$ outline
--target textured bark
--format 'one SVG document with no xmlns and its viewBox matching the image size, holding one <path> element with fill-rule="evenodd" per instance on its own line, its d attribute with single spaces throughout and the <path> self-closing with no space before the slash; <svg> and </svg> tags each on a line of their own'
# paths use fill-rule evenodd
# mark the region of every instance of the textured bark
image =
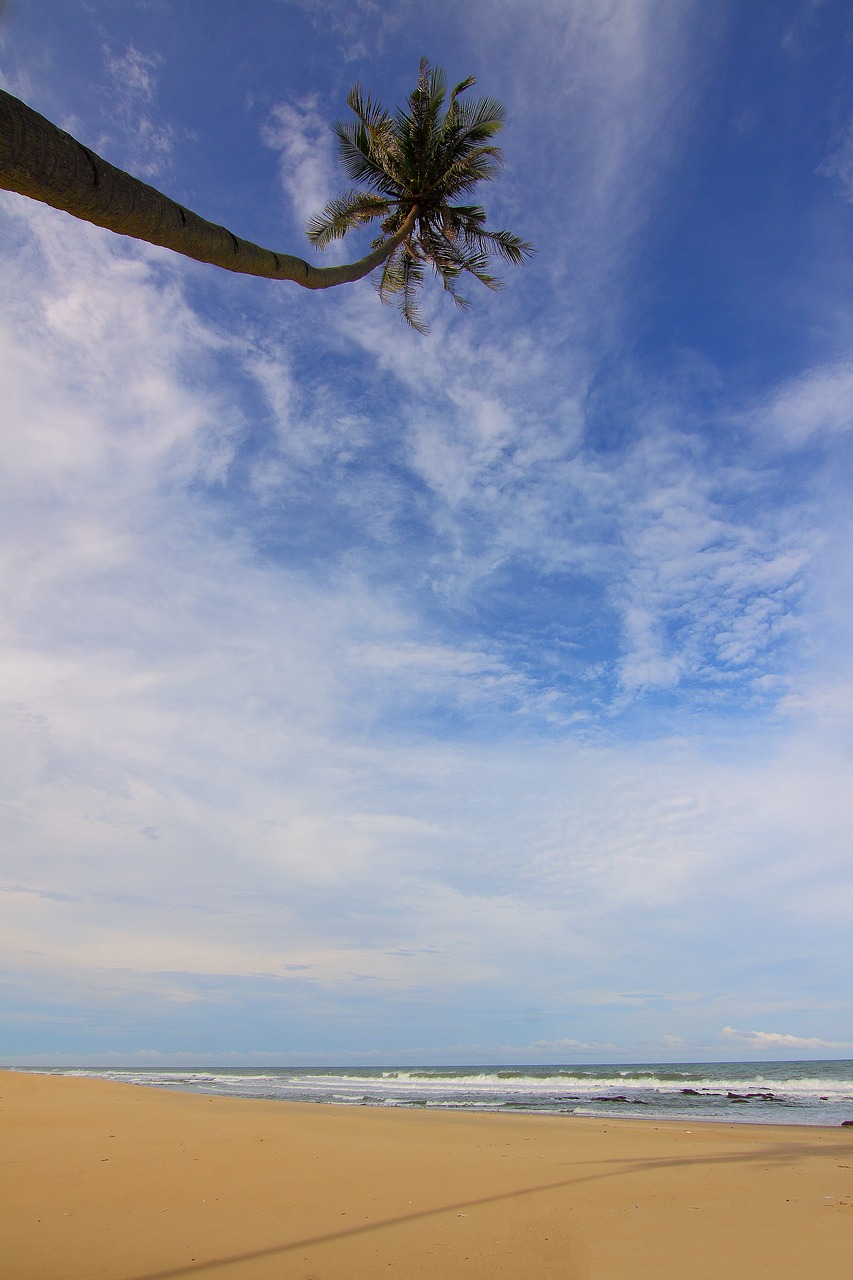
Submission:
<svg viewBox="0 0 853 1280">
<path fill-rule="evenodd" d="M 190 258 L 241 274 L 292 281 L 307 289 L 323 289 L 359 280 L 383 263 L 414 228 L 417 210 L 414 206 L 401 229 L 370 254 L 356 262 L 320 269 L 293 255 L 268 250 L 240 238 L 222 226 L 207 221 L 160 192 L 110 164 L 16 98 L 0 88 L 0 187 L 22 194 L 114 232 L 164 247 Z"/>
</svg>

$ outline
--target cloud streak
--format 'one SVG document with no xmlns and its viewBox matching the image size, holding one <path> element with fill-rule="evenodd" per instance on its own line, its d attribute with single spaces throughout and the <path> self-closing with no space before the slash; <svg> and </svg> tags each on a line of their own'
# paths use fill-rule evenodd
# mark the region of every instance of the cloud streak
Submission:
<svg viewBox="0 0 853 1280">
<path fill-rule="evenodd" d="M 312 96 L 296 103 L 280 102 L 273 107 L 260 135 L 266 145 L 280 154 L 282 186 L 292 208 L 295 220 L 301 232 L 311 215 L 319 213 L 334 193 L 337 185 L 332 153 L 332 135 L 328 119 L 319 109 L 317 96 Z"/>
<path fill-rule="evenodd" d="M 722 1034 L 741 1043 L 752 1051 L 760 1053 L 767 1051 L 773 1052 L 781 1050 L 828 1050 L 851 1049 L 851 1043 L 826 1040 L 818 1037 L 806 1037 L 789 1034 L 754 1031 L 750 1032 L 738 1031 L 731 1027 L 724 1027 Z"/>
</svg>

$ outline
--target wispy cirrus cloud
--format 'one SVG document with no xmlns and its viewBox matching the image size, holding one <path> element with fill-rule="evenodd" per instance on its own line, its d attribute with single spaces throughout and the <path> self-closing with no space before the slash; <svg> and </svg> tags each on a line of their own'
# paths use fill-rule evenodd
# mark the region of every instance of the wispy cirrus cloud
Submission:
<svg viewBox="0 0 853 1280">
<path fill-rule="evenodd" d="M 289 201 L 298 227 L 302 232 L 309 218 L 320 211 L 341 185 L 334 162 L 333 137 L 328 118 L 320 109 L 317 96 L 312 96 L 294 103 L 280 102 L 271 109 L 268 119 L 260 132 L 265 145 L 279 153 L 282 187 Z"/>
<path fill-rule="evenodd" d="M 326 39 L 330 30 L 337 38 L 337 48 L 347 63 L 376 55 L 383 50 L 389 37 L 405 25 L 412 8 L 412 0 L 400 0 L 392 9 L 375 0 L 304 0 L 281 0 L 306 12 Z"/>
<path fill-rule="evenodd" d="M 770 438 L 792 448 L 801 447 L 816 438 L 826 440 L 850 430 L 853 425 L 853 367 L 846 362 L 810 369 L 784 382 L 773 390 L 770 396 L 750 414 L 750 421 Z"/>
<path fill-rule="evenodd" d="M 107 45 L 103 51 L 105 67 L 110 80 L 110 130 L 98 145 L 112 148 L 117 141 L 110 134 L 119 131 L 118 143 L 125 152 L 122 163 L 134 173 L 149 180 L 159 178 L 170 171 L 175 135 L 173 127 L 156 121 L 157 69 L 162 60 L 159 54 L 146 54 L 130 42 L 120 53 Z"/>
<path fill-rule="evenodd" d="M 500 71 L 509 111 L 508 147 L 516 130 L 526 132 L 544 104 L 559 128 L 537 138 L 534 130 L 521 157 L 510 150 L 513 191 L 498 196 L 500 217 L 524 218 L 524 184 L 535 180 L 541 203 L 537 220 L 543 253 L 535 266 L 562 298 L 560 329 L 564 336 L 611 340 L 625 306 L 633 263 L 633 247 L 666 190 L 669 169 L 689 140 L 689 129 L 720 33 L 720 19 L 693 2 L 666 7 L 640 0 L 614 6 L 603 0 L 577 0 L 569 5 L 550 0 L 538 4 L 535 24 L 530 22 L 529 8 L 515 0 L 499 0 L 493 26 L 484 32 L 478 22 L 476 41 L 485 43 Z M 559 174 L 572 173 L 572 190 L 563 190 Z"/>
<path fill-rule="evenodd" d="M 618 408 L 623 420 L 621 448 L 604 450 L 596 442 L 600 410 L 579 369 L 562 367 L 547 335 L 537 344 L 503 333 L 469 351 L 464 335 L 449 350 L 441 337 L 421 349 L 391 333 L 358 294 L 342 303 L 340 320 L 401 387 L 393 411 L 404 427 L 390 446 L 430 496 L 424 512 L 434 534 L 423 570 L 433 591 L 461 605 L 501 591 L 501 582 L 517 571 L 562 586 L 559 610 L 569 637 L 587 631 L 584 613 L 591 591 L 612 613 L 610 677 L 626 695 L 704 683 L 714 699 L 745 683 L 765 691 L 765 676 L 786 670 L 785 650 L 797 644 L 801 593 L 817 545 L 808 500 L 781 513 L 775 506 L 778 458 L 769 458 L 763 443 L 725 461 L 700 433 L 700 421 L 661 399 L 659 388 L 638 386 Z"/>
</svg>

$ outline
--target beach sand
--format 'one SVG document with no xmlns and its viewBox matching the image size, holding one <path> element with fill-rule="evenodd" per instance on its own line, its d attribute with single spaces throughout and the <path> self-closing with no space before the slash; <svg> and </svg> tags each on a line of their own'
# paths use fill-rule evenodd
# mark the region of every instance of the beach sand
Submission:
<svg viewBox="0 0 853 1280">
<path fill-rule="evenodd" d="M 694 1124 L 344 1107 L 213 1098 L 87 1079 L 0 1072 L 0 1275 L 3 1280 L 164 1280 L 168 1277 L 216 1277 L 222 1280 L 362 1280 L 424 1278 L 610 1280 L 849 1280 L 853 1273 L 853 1129 Z"/>
</svg>

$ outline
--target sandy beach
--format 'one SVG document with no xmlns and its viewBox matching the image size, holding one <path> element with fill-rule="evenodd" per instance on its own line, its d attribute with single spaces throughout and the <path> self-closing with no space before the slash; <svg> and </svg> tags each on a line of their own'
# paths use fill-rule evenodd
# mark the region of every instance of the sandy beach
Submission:
<svg viewBox="0 0 853 1280">
<path fill-rule="evenodd" d="M 224 1280 L 354 1280 L 379 1277 L 562 1278 L 572 1280 L 735 1280 L 742 1278 L 847 1280 L 853 1270 L 853 1130 L 593 1120 L 291 1104 L 202 1097 L 95 1080 L 1 1072 L 0 1077 L 0 1274 L 4 1280 L 165 1280 L 172 1277 L 220 1277 Z"/>
</svg>

